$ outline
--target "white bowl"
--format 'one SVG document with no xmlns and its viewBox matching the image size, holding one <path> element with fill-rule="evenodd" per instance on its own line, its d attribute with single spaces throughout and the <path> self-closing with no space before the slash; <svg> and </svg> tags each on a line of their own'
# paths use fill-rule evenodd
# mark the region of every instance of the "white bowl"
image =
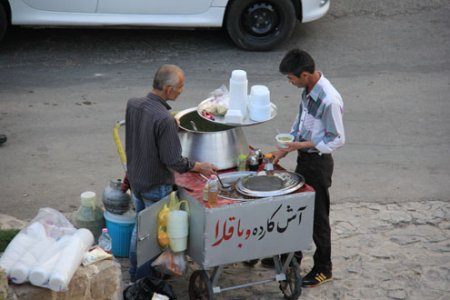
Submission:
<svg viewBox="0 0 450 300">
<path fill-rule="evenodd" d="M 281 134 L 277 134 L 275 138 L 277 142 L 278 147 L 283 148 L 287 148 L 289 147 L 285 144 L 288 142 L 293 142 L 295 137 L 292 135 L 288 133 L 279 133 Z"/>
</svg>

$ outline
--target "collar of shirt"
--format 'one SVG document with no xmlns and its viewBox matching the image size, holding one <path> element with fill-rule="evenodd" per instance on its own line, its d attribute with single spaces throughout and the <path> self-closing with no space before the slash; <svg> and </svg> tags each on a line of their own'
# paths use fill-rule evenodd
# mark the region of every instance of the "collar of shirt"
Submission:
<svg viewBox="0 0 450 300">
<path fill-rule="evenodd" d="M 324 77 L 322 73 L 320 73 L 320 77 L 319 79 L 312 89 L 308 95 L 305 88 L 304 92 L 305 94 L 305 99 L 309 98 L 316 102 L 322 92 L 322 85 L 321 83 L 324 79 Z"/>
<path fill-rule="evenodd" d="M 171 110 L 171 106 L 164 100 L 160 97 L 150 92 L 146 97 L 148 100 L 152 101 L 156 101 L 160 102 L 163 106 L 167 108 L 167 110 Z"/>
</svg>

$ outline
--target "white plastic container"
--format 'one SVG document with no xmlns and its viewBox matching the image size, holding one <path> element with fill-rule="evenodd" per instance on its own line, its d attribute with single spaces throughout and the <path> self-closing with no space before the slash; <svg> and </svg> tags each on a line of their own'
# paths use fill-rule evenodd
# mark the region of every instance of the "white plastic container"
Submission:
<svg viewBox="0 0 450 300">
<path fill-rule="evenodd" d="M 255 85 L 251 87 L 251 92 L 249 98 L 250 103 L 249 108 L 249 116 L 251 120 L 259 122 L 265 121 L 270 119 L 271 113 L 270 91 L 266 86 L 260 85 Z"/>
<path fill-rule="evenodd" d="M 183 251 L 187 249 L 187 243 L 189 230 L 188 215 L 189 214 L 185 211 L 180 210 L 170 211 L 168 216 L 167 233 L 169 237 L 170 244 L 170 248 L 171 248 L 173 252 L 179 252 Z"/>
<path fill-rule="evenodd" d="M 229 88 L 230 100 L 229 107 L 224 119 L 226 123 L 232 123 L 237 124 L 242 123 L 245 118 L 247 114 L 248 106 L 248 84 L 247 75 L 245 71 L 241 70 L 233 70 L 230 79 Z"/>
</svg>

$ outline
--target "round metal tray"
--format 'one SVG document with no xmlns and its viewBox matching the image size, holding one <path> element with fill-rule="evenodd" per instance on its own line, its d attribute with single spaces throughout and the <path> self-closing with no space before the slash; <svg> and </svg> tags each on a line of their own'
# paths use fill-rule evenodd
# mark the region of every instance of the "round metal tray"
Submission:
<svg viewBox="0 0 450 300">
<path fill-rule="evenodd" d="M 204 116 L 203 115 L 202 113 L 204 109 L 205 105 L 215 100 L 214 99 L 213 97 L 210 97 L 201 102 L 197 107 L 197 111 L 200 116 L 204 119 L 214 123 L 226 125 L 231 126 L 250 126 L 260 124 L 268 121 L 271 120 L 276 117 L 277 113 L 277 108 L 275 104 L 271 103 L 271 111 L 270 118 L 264 121 L 254 121 L 249 118 L 249 114 L 246 114 L 246 115 L 242 123 L 229 123 L 225 122 L 225 118 L 226 117 L 222 116 L 213 115 L 214 119 L 214 120 L 211 119 Z"/>
<path fill-rule="evenodd" d="M 256 174 L 250 174 L 239 179 L 236 184 L 236 190 L 240 193 L 246 196 L 257 197 L 270 197 L 283 195 L 291 193 L 295 191 L 304 185 L 305 181 L 303 177 L 299 174 L 293 172 L 285 171 L 275 171 L 274 175 L 282 180 L 283 185 L 280 189 L 269 191 L 264 191 L 252 190 L 247 187 L 246 183 L 251 177 L 260 175 Z"/>
<path fill-rule="evenodd" d="M 248 197 L 243 195 L 237 191 L 236 186 L 237 182 L 242 178 L 247 176 L 256 175 L 257 173 L 258 172 L 248 171 L 234 171 L 236 172 L 231 172 L 219 174 L 221 179 L 224 184 L 230 184 L 231 186 L 231 190 L 226 191 L 222 190 L 221 191 L 219 195 L 223 198 L 230 200 L 241 201 L 250 201 L 254 199 L 255 198 Z"/>
</svg>

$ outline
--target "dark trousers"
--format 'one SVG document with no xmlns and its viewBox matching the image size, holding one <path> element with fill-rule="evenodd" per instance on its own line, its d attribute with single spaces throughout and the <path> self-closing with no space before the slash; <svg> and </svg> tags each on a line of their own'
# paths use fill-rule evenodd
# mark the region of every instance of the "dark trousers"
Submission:
<svg viewBox="0 0 450 300">
<path fill-rule="evenodd" d="M 314 267 L 323 270 L 331 272 L 332 268 L 331 255 L 331 231 L 329 218 L 330 206 L 330 198 L 328 189 L 331 187 L 334 162 L 331 154 L 310 154 L 299 152 L 297 163 L 296 172 L 304 176 L 306 183 L 314 188 L 316 193 L 315 198 L 314 220 L 313 231 L 313 240 L 316 246 L 316 250 L 314 254 Z"/>
</svg>

